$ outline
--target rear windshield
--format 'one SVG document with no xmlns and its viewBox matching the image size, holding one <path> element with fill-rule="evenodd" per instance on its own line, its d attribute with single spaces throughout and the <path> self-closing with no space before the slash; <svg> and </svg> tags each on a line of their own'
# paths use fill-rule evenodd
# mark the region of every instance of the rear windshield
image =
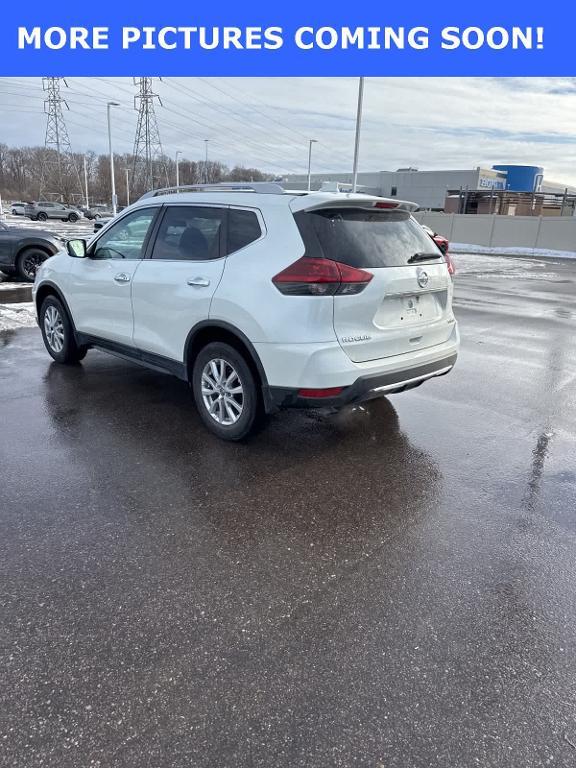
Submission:
<svg viewBox="0 0 576 768">
<path fill-rule="evenodd" d="M 431 253 L 441 257 L 441 253 L 432 240 L 412 218 L 408 212 L 403 211 L 348 209 L 342 208 L 296 213 L 296 219 L 306 246 L 307 254 L 311 256 L 322 256 L 354 267 L 376 268 L 408 265 L 408 261 L 415 253 Z"/>
</svg>

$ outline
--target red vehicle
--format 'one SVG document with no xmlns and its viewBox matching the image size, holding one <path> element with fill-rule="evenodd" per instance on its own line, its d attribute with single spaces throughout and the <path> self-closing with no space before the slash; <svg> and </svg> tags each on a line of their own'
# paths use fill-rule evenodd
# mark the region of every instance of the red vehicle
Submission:
<svg viewBox="0 0 576 768">
<path fill-rule="evenodd" d="M 450 275 L 455 275 L 455 265 L 448 251 L 449 247 L 449 242 L 447 238 L 435 232 L 429 227 L 427 225 L 421 224 L 422 227 L 435 243 L 442 252 L 446 261 Z"/>
</svg>

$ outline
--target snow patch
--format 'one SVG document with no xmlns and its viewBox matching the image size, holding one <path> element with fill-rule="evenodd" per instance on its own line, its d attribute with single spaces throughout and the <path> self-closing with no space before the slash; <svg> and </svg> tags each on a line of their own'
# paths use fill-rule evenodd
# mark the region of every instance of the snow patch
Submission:
<svg viewBox="0 0 576 768">
<path fill-rule="evenodd" d="M 21 289 L 27 290 L 25 289 L 31 290 L 31 283 L 14 282 L 10 282 L 4 281 L 0 279 L 0 291 L 4 290 L 7 291 L 11 291 Z"/>
<path fill-rule="evenodd" d="M 0 304 L 0 332 L 3 331 L 26 327 L 34 327 L 36 324 L 36 316 L 34 302 L 20 302 L 22 303 Z"/>
<path fill-rule="evenodd" d="M 524 247 L 488 247 L 479 245 L 460 243 L 450 243 L 450 252 L 459 253 L 479 254 L 484 255 L 531 257 L 541 258 L 572 259 L 576 259 L 576 252 L 570 251 L 543 249 Z"/>
</svg>

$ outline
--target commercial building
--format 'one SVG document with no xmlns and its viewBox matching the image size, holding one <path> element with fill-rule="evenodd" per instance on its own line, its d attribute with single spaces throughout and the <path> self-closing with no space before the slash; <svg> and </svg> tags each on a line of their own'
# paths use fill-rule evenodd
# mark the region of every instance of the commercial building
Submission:
<svg viewBox="0 0 576 768">
<path fill-rule="evenodd" d="M 516 203 L 523 212 L 528 205 L 533 207 L 531 195 L 536 193 L 559 198 L 565 195 L 576 195 L 576 188 L 545 181 L 543 168 L 539 166 L 523 166 L 508 164 L 487 168 L 477 167 L 473 169 L 420 171 L 416 168 L 401 168 L 395 171 L 361 172 L 357 178 L 358 190 L 386 197 L 396 197 L 416 202 L 422 209 L 444 211 L 447 201 L 456 199 L 461 209 L 467 193 L 471 206 L 473 200 L 479 203 L 482 212 L 488 205 L 485 200 L 489 199 L 495 212 L 494 200 L 510 192 L 528 195 L 528 201 Z M 318 189 L 327 182 L 352 183 L 352 173 L 311 174 L 311 189 Z M 307 174 L 286 176 L 283 180 L 284 187 L 294 189 L 306 189 L 308 181 Z M 514 213 L 512 204 L 510 210 L 501 212 Z M 448 204 L 453 211 L 453 202 Z"/>
</svg>

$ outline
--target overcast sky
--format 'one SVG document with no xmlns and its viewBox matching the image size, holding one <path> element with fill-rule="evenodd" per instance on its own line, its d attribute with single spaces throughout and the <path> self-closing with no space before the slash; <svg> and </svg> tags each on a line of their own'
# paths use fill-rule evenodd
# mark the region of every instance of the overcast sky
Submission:
<svg viewBox="0 0 576 768">
<path fill-rule="evenodd" d="M 397 79 L 367 78 L 365 87 L 364 114 L 360 160 L 360 171 L 392 170 L 407 166 L 425 169 L 454 169 L 508 163 L 543 165 L 546 179 L 576 185 L 576 79 L 412 78 Z M 357 78 L 166 78 L 153 84 L 162 101 L 156 109 L 164 151 L 172 157 L 177 149 L 190 159 L 202 159 L 205 139 L 209 139 L 209 157 L 222 162 L 257 167 L 275 174 L 304 173 L 307 167 L 308 138 L 314 138 L 313 170 L 317 172 L 351 171 L 357 94 Z M 132 101 L 137 89 L 129 78 L 68 78 L 69 88 L 62 89 L 70 108 L 65 115 L 73 151 L 107 151 L 106 102 L 111 99 L 122 103 L 113 113 L 114 146 L 118 152 L 132 151 L 136 119 Z M 12 145 L 36 145 L 44 143 L 45 121 L 41 80 L 0 78 L 0 141 Z"/>
</svg>

